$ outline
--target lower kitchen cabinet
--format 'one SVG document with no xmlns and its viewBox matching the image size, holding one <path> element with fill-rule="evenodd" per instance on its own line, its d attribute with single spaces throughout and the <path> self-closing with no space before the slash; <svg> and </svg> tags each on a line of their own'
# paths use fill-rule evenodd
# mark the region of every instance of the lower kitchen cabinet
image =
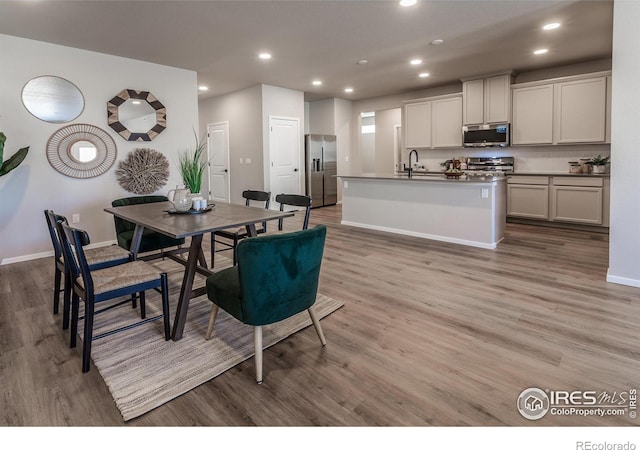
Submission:
<svg viewBox="0 0 640 450">
<path fill-rule="evenodd" d="M 514 175 L 507 180 L 507 217 L 540 220 L 551 222 L 561 222 L 608 227 L 609 201 L 609 182 L 608 178 L 597 177 L 541 176 L 520 176 Z"/>
<path fill-rule="evenodd" d="M 583 178 L 575 179 L 568 177 L 553 177 L 551 192 L 551 220 L 598 225 L 602 225 L 603 221 L 603 178 Z"/>
<path fill-rule="evenodd" d="M 549 177 L 527 176 L 513 176 L 509 178 L 507 188 L 507 216 L 526 218 L 529 219 L 541 219 L 545 220 L 549 219 Z"/>
</svg>

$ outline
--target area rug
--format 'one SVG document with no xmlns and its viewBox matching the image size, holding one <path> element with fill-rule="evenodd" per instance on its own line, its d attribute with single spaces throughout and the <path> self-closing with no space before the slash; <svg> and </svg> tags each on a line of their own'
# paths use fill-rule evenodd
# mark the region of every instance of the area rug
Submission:
<svg viewBox="0 0 640 450">
<path fill-rule="evenodd" d="M 205 340 L 211 304 L 206 297 L 199 297 L 191 300 L 183 337 L 177 342 L 164 340 L 161 319 L 93 342 L 92 359 L 108 387 L 125 421 L 135 418 L 179 396 L 217 376 L 254 355 L 253 328 L 243 324 L 222 310 L 218 314 L 213 334 L 210 340 Z M 307 311 L 278 323 L 263 327 L 263 344 L 265 349 L 312 324 Z M 122 306 L 101 314 L 96 318 L 94 334 L 114 328 L 119 323 L 130 323 L 131 319 L 136 320 L 137 310 Z M 343 303 L 319 293 L 314 308 L 320 319 L 342 307 Z M 159 301 L 147 299 L 147 316 L 156 315 Z"/>
</svg>

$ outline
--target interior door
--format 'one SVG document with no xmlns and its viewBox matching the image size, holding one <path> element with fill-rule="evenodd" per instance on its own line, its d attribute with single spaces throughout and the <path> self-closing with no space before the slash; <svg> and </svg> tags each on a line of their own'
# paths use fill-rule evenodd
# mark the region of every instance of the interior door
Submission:
<svg viewBox="0 0 640 450">
<path fill-rule="evenodd" d="M 281 193 L 294 194 L 301 194 L 300 148 L 300 143 L 301 139 L 299 123 L 299 119 L 270 117 L 270 136 L 269 140 L 270 162 L 270 180 L 272 196 L 274 200 L 276 195 Z M 280 208 L 278 204 L 273 201 L 271 204 L 274 209 Z"/>
<path fill-rule="evenodd" d="M 229 124 L 227 122 L 208 125 L 208 151 L 209 173 L 209 196 L 212 201 L 229 203 L 230 199 L 230 184 L 229 161 Z"/>
</svg>

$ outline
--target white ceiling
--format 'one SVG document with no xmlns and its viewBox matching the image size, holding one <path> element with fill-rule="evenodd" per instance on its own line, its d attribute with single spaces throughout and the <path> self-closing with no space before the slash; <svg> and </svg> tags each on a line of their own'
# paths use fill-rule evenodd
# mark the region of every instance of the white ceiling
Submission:
<svg viewBox="0 0 640 450">
<path fill-rule="evenodd" d="M 209 92 L 199 94 L 201 98 L 216 96 L 262 83 L 304 91 L 306 101 L 335 97 L 355 100 L 449 84 L 462 78 L 509 70 L 520 72 L 611 57 L 613 1 L 471 0 L 419 1 L 415 7 L 401 8 L 396 0 L 200 1 L 116 1 L 1 0 L 0 5 L 0 33 L 38 40 L 197 71 L 199 84 L 209 85 Z M 562 22 L 561 29 L 544 32 L 540 26 L 551 21 Z M 258 60 L 257 53 L 267 50 L 273 54 L 271 61 Z M 408 61 L 416 56 L 425 60 L 420 67 L 409 66 Z M 534 56 L 531 51 L 541 47 L 550 48 L 546 55 Z M 421 79 L 416 75 L 422 71 L 430 72 L 430 78 Z M 322 79 L 320 88 L 311 85 L 312 79 Z M 343 89 L 348 86 L 355 88 L 353 94 L 345 94 Z M 436 38 L 445 42 L 438 46 L 428 44 Z M 356 64 L 361 58 L 369 61 L 364 65 Z"/>
</svg>

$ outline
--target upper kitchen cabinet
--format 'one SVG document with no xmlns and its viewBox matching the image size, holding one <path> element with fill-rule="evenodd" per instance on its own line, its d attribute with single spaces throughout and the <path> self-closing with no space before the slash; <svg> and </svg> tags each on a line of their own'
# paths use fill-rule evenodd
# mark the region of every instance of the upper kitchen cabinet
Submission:
<svg viewBox="0 0 640 450">
<path fill-rule="evenodd" d="M 462 147 L 462 97 L 458 94 L 453 95 L 434 97 L 405 104 L 404 111 L 405 149 L 421 148 L 439 148 Z"/>
<path fill-rule="evenodd" d="M 553 84 L 517 88 L 513 90 L 513 104 L 512 145 L 525 144 L 553 144 Z"/>
<path fill-rule="evenodd" d="M 511 110 L 511 92 L 512 74 L 503 74 L 494 76 L 477 79 L 463 81 L 463 125 L 477 125 L 495 123 L 506 123 L 510 122 Z"/>
<path fill-rule="evenodd" d="M 512 126 L 512 145 L 546 144 L 605 143 L 608 137 L 607 130 L 608 111 L 607 74 L 589 74 L 555 80 L 514 85 L 512 93 L 513 121 Z"/>
<path fill-rule="evenodd" d="M 555 114 L 556 130 L 555 142 L 559 144 L 566 143 L 573 143 L 604 142 L 606 137 L 606 76 L 597 78 L 563 82 L 555 84 L 556 106 Z"/>
</svg>

